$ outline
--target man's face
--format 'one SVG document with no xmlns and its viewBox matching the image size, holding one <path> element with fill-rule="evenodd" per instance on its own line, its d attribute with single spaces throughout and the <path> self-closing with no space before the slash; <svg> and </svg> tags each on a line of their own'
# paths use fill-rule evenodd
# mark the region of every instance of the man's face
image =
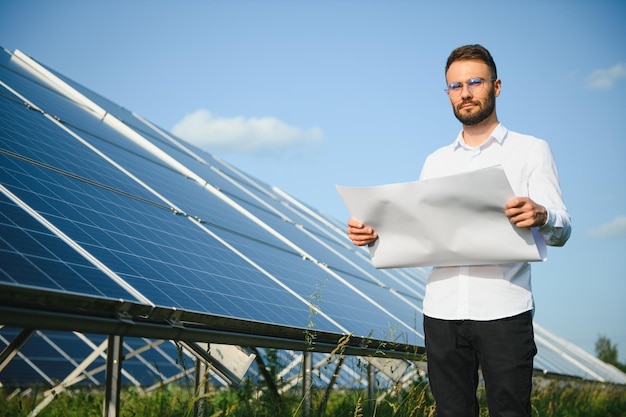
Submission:
<svg viewBox="0 0 626 417">
<path fill-rule="evenodd" d="M 446 81 L 448 84 L 453 83 L 459 83 L 463 85 L 458 95 L 449 97 L 456 118 L 464 125 L 469 126 L 479 124 L 493 114 L 495 109 L 495 98 L 500 94 L 500 80 L 491 81 L 491 73 L 487 64 L 477 60 L 464 60 L 452 62 L 446 74 Z M 468 88 L 467 81 L 476 78 L 481 78 L 485 81 L 480 91 L 472 91 Z"/>
</svg>

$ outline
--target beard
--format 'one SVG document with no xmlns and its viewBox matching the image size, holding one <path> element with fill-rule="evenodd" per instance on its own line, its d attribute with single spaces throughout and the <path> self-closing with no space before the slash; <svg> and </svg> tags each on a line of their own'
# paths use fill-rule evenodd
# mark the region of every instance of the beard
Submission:
<svg viewBox="0 0 626 417">
<path fill-rule="evenodd" d="M 493 113 L 495 109 L 495 95 L 494 88 L 492 87 L 484 103 L 479 102 L 475 102 L 471 100 L 465 100 L 456 107 L 453 106 L 453 110 L 456 118 L 464 125 L 472 126 L 480 123 L 483 121 Z M 479 106 L 478 112 L 471 114 L 462 114 L 458 108 L 467 102 L 471 102 Z"/>
</svg>

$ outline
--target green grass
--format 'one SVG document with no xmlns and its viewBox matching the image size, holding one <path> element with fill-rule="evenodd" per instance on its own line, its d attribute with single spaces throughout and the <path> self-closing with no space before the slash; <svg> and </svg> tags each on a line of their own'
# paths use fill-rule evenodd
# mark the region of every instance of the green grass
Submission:
<svg viewBox="0 0 626 417">
<path fill-rule="evenodd" d="M 538 417 L 626 417 L 626 386 L 554 380 L 536 384 L 532 399 L 534 415 Z M 312 401 L 311 417 L 351 417 L 366 416 L 387 417 L 434 417 L 433 400 L 425 382 L 416 381 L 412 386 L 387 396 L 376 404 L 368 404 L 366 391 L 357 390 L 334 390 L 328 399 L 325 410 L 319 410 L 325 389 L 316 389 L 311 393 Z M 282 395 L 280 404 L 263 392 L 257 393 L 255 384 L 247 380 L 239 386 L 226 390 L 211 389 L 205 398 L 205 417 L 294 417 L 302 415 L 302 397 L 294 392 Z M 185 386 L 169 385 L 147 395 L 140 395 L 134 388 L 123 388 L 121 396 L 120 417 L 177 417 L 194 416 L 194 394 Z M 62 393 L 38 415 L 42 417 L 102 417 L 103 394 L 101 389 L 83 388 Z M 33 389 L 29 395 L 15 395 L 10 398 L 11 390 L 0 390 L 0 414 L 4 417 L 26 417 L 40 401 L 44 390 Z M 482 405 L 481 417 L 488 417 L 483 391 L 479 389 L 479 399 Z"/>
</svg>

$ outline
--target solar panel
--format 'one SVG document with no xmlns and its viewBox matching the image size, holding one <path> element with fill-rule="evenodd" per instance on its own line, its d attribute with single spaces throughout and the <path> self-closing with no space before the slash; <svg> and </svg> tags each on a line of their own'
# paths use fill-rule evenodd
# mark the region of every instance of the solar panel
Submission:
<svg viewBox="0 0 626 417">
<path fill-rule="evenodd" d="M 29 296 L 40 301 L 31 308 L 58 310 L 59 320 L 47 322 L 52 330 L 39 330 L 16 358 L 0 372 L 0 380 L 59 380 L 104 341 L 104 336 L 91 333 L 66 333 L 73 326 L 90 327 L 75 312 L 89 311 L 91 323 L 101 319 L 103 329 L 111 329 L 110 318 L 124 321 L 122 307 L 141 312 L 133 316 L 135 328 L 151 329 L 150 325 L 167 323 L 170 328 L 158 337 L 174 334 L 179 318 L 195 323 L 195 328 L 180 328 L 189 333 L 213 330 L 212 336 L 258 342 L 258 346 L 286 348 L 288 337 L 304 339 L 309 332 L 318 332 L 315 343 L 331 345 L 346 333 L 361 341 L 395 342 L 404 349 L 423 346 L 421 305 L 427 274 L 426 269 L 375 270 L 365 250 L 353 247 L 345 237 L 343 224 L 203 151 L 184 142 L 137 115 L 18 53 L 2 52 L 0 60 L 0 294 L 20 300 L 22 310 Z M 175 357 L 179 353 L 170 342 L 155 344 L 151 338 L 126 337 L 126 353 L 147 349 L 125 365 L 125 380 L 142 385 L 177 376 L 180 370 Z M 587 354 L 549 339 L 547 331 L 538 338 L 537 366 L 550 372 L 616 381 L 625 376 L 608 371 Z M 0 335 L 7 346 L 20 332 L 15 327 L 3 327 Z M 0 324 L 16 325 L 9 308 L 0 312 Z M 76 320 L 63 329 L 62 315 L 71 313 Z M 101 381 L 102 374 L 87 374 L 83 381 Z M 91 366 L 99 367 L 105 359 L 99 357 Z M 35 318 L 23 326 L 36 326 Z M 569 356 L 558 354 L 564 348 Z"/>
<path fill-rule="evenodd" d="M 161 201 L 63 130 L 51 131 L 48 126 L 51 121 L 21 106 L 16 118 L 7 120 L 7 129 L 17 129 L 20 124 L 27 124 L 32 132 L 42 132 L 44 124 L 50 133 L 41 147 L 42 135 L 28 132 L 5 144 L 13 171 L 6 175 L 27 184 L 5 184 L 28 205 L 55 224 L 65 224 L 66 234 L 116 273 L 126 285 L 132 287 L 149 303 L 234 317 L 302 327 L 309 325 L 310 311 L 307 305 L 291 296 L 261 273 L 184 216 L 172 216 L 166 201 Z M 96 148 L 128 170 L 152 189 L 159 188 L 159 194 L 190 216 L 202 219 L 204 226 L 223 238 L 272 275 L 284 277 L 282 282 L 306 297 L 322 290 L 319 277 L 325 275 L 316 264 L 302 261 L 301 255 L 209 192 L 202 192 L 198 184 L 172 172 L 150 154 L 95 120 L 90 120 L 95 126 L 77 132 Z M 390 325 L 389 313 L 374 311 L 365 320 L 358 305 L 364 301 L 357 293 L 345 291 L 337 281 L 327 278 L 323 285 L 331 288 L 316 297 L 321 309 L 344 323 L 343 327 L 365 337 L 378 329 L 371 327 L 378 314 L 383 330 Z M 197 165 L 198 169 L 210 183 L 210 187 L 229 188 L 232 195 L 239 193 L 239 202 L 247 210 L 255 209 L 241 192 L 205 166 Z M 255 215 L 281 229 L 279 233 L 292 241 L 304 238 L 299 230 L 277 216 L 260 210 Z M 324 330 L 342 330 L 319 321 L 316 326 Z M 43 89 L 44 102 L 50 101 L 50 91 Z M 412 322 L 414 310 L 406 306 Z M 59 111 L 56 116 L 65 121 L 65 115 Z"/>
</svg>

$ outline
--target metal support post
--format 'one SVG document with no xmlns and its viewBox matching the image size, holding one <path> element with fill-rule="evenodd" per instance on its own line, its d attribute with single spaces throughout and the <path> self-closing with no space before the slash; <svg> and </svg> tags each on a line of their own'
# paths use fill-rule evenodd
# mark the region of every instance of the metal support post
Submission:
<svg viewBox="0 0 626 417">
<path fill-rule="evenodd" d="M 372 364 L 368 363 L 367 369 L 368 383 L 368 398 L 367 405 L 368 405 L 367 409 L 368 415 L 373 416 L 375 408 L 376 400 L 376 368 Z"/>
<path fill-rule="evenodd" d="M 103 411 L 103 417 L 118 417 L 120 405 L 119 401 L 121 386 L 122 354 L 123 342 L 123 337 L 118 335 L 109 335 L 108 338 L 105 387 L 105 395 Z"/>
<path fill-rule="evenodd" d="M 195 381 L 195 388 L 194 411 L 194 417 L 204 417 L 206 406 L 205 400 L 208 389 L 208 367 L 206 362 L 200 358 L 196 358 Z"/>
<path fill-rule="evenodd" d="M 312 397 L 311 393 L 312 385 L 312 353 L 309 351 L 304 351 L 303 354 L 303 404 L 302 413 L 303 417 L 311 417 L 311 405 Z"/>
</svg>

